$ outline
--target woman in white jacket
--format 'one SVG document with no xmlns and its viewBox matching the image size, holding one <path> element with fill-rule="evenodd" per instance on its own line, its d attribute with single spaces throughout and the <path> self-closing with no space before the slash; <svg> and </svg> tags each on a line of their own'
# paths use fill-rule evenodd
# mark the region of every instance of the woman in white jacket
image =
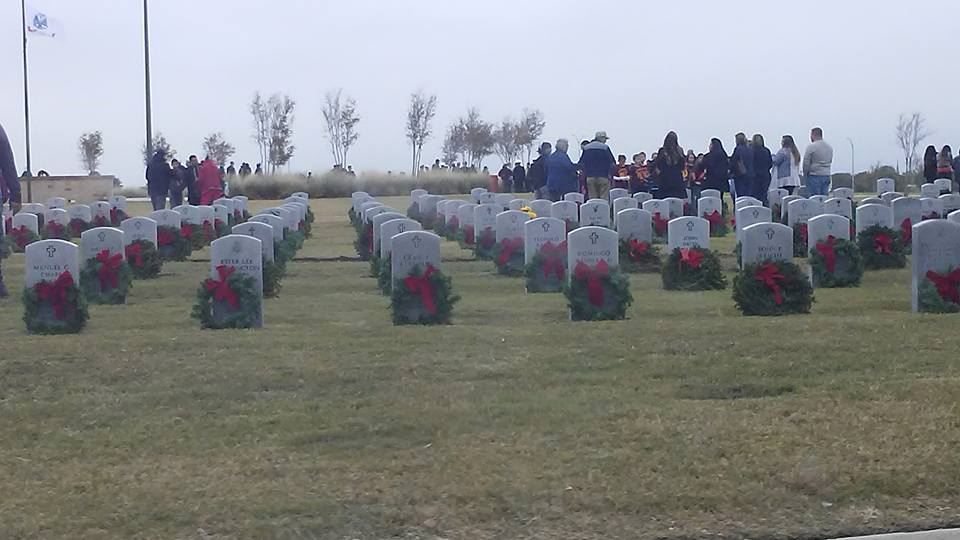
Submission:
<svg viewBox="0 0 960 540">
<path fill-rule="evenodd" d="M 782 188 L 786 190 L 792 195 L 794 190 L 800 186 L 800 164 L 801 156 L 793 138 L 791 135 L 783 135 L 781 143 L 781 148 L 773 157 L 773 180 L 771 187 Z"/>
</svg>

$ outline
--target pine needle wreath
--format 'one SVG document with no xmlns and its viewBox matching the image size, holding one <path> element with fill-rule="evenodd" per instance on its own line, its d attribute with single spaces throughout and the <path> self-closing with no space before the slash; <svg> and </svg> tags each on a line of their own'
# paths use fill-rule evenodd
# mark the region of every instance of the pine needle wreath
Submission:
<svg viewBox="0 0 960 540">
<path fill-rule="evenodd" d="M 192 247 L 191 242 L 192 228 L 188 225 L 183 225 L 179 230 L 173 227 L 167 226 L 158 226 L 157 230 L 158 244 L 158 250 L 163 261 L 185 261 L 192 253 Z"/>
<path fill-rule="evenodd" d="M 188 242 L 190 243 L 191 251 L 198 251 L 202 249 L 206 246 L 206 242 L 203 228 L 197 224 L 187 224 L 183 226 L 189 230 L 189 234 L 187 237 Z"/>
<path fill-rule="evenodd" d="M 798 223 L 793 226 L 793 256 L 802 258 L 807 256 L 808 250 L 808 225 L 805 223 Z"/>
<path fill-rule="evenodd" d="M 940 314 L 956 313 L 960 312 L 960 293 L 958 293 L 958 285 L 960 285 L 960 273 L 952 265 L 943 275 L 932 271 L 927 274 L 918 285 L 918 307 L 920 312 Z"/>
<path fill-rule="evenodd" d="M 263 293 L 265 297 L 270 298 L 278 297 L 282 286 L 282 280 L 285 275 L 285 268 L 274 261 L 263 260 L 262 274 L 263 278 Z"/>
<path fill-rule="evenodd" d="M 43 226 L 41 237 L 45 240 L 52 239 L 57 239 L 69 241 L 71 239 L 69 227 L 59 223 L 50 221 Z"/>
<path fill-rule="evenodd" d="M 19 253 L 24 253 L 26 246 L 40 240 L 39 236 L 33 230 L 28 228 L 25 226 L 21 226 L 16 228 L 11 229 L 9 235 L 12 244 L 11 246 L 14 252 Z"/>
<path fill-rule="evenodd" d="M 653 213 L 652 225 L 654 236 L 654 243 L 666 243 L 667 241 L 669 219 L 662 218 L 659 212 Z"/>
<path fill-rule="evenodd" d="M 312 224 L 305 219 L 299 222 L 298 226 L 298 230 L 303 234 L 305 238 L 312 238 Z"/>
<path fill-rule="evenodd" d="M 693 291 L 720 290 L 727 288 L 727 282 L 720 265 L 719 258 L 712 251 L 701 248 L 676 248 L 668 257 L 663 266 L 661 275 L 664 289 L 669 290 Z"/>
<path fill-rule="evenodd" d="M 658 273 L 662 271 L 661 262 L 661 255 L 659 246 L 633 239 L 621 239 L 619 243 L 619 258 L 621 270 L 628 273 Z"/>
<path fill-rule="evenodd" d="M 497 245 L 495 230 L 488 228 L 481 231 L 480 232 L 477 239 L 475 249 L 476 258 L 480 260 L 492 260 L 494 247 Z"/>
<path fill-rule="evenodd" d="M 361 261 L 367 261 L 370 259 L 372 252 L 372 224 L 365 224 L 359 232 L 355 241 L 354 242 L 354 248 Z M 294 242 L 295 251 L 298 249 Z M 285 235 L 285 240 L 288 235 Z"/>
<path fill-rule="evenodd" d="M 604 260 L 594 267 L 590 267 L 582 263 L 576 266 L 569 280 L 565 285 L 563 291 L 568 303 L 571 321 L 596 321 L 621 320 L 625 318 L 627 310 L 633 301 L 629 286 L 629 280 L 626 274 L 616 269 L 610 269 Z"/>
<path fill-rule="evenodd" d="M 121 223 L 129 217 L 125 211 L 119 208 L 110 208 L 110 219 L 112 227 L 120 227 Z"/>
<path fill-rule="evenodd" d="M 239 329 L 250 328 L 257 322 L 261 302 L 255 278 L 233 270 L 225 279 L 218 280 L 206 279 L 197 290 L 197 300 L 190 316 L 199 320 L 203 329 L 225 329 L 230 328 Z M 219 322 L 214 316 L 214 305 L 228 313 Z M 228 297 L 232 293 L 236 299 L 236 305 L 232 306 Z M 219 267 L 230 270 L 234 267 Z"/>
<path fill-rule="evenodd" d="M 158 251 L 152 242 L 142 239 L 129 243 L 125 248 L 125 253 L 127 261 L 133 273 L 134 279 L 153 279 L 159 276 L 163 262 Z"/>
<path fill-rule="evenodd" d="M 299 251 L 303 247 L 305 239 L 303 233 L 299 231 L 287 230 L 284 236 L 285 240 L 289 241 L 294 248 L 294 251 Z M 370 225 L 370 235 L 369 239 L 370 241 L 369 245 L 372 250 L 372 225 Z"/>
<path fill-rule="evenodd" d="M 566 231 L 569 235 L 569 233 L 579 228 L 579 221 L 572 219 L 564 219 Z"/>
<path fill-rule="evenodd" d="M 710 234 L 713 237 L 725 237 L 729 233 L 729 229 L 726 219 L 722 213 L 718 211 L 714 211 L 711 213 L 704 213 L 701 217 L 709 222 Z"/>
<path fill-rule="evenodd" d="M 456 241 L 459 230 L 459 221 L 456 216 L 452 216 L 449 220 L 446 225 L 446 239 L 450 241 Z"/>
<path fill-rule="evenodd" d="M 467 225 L 458 230 L 456 239 L 461 249 L 470 250 L 474 250 L 475 244 L 475 233 L 474 226 L 470 225 Z"/>
<path fill-rule="evenodd" d="M 312 225 L 315 221 L 315 215 L 312 210 L 308 203 L 306 210 L 306 216 L 305 218 L 308 223 Z"/>
<path fill-rule="evenodd" d="M 812 270 L 813 284 L 815 288 L 833 288 L 856 287 L 860 285 L 864 271 L 864 263 L 858 246 L 852 242 L 844 239 L 837 239 L 832 236 L 816 245 L 810 254 L 809 261 Z"/>
<path fill-rule="evenodd" d="M 296 251 L 291 243 L 286 240 L 274 240 L 274 260 L 279 264 L 285 268 L 287 263 L 295 258 Z"/>
<path fill-rule="evenodd" d="M 0 238 L 0 260 L 8 258 L 12 254 L 13 250 L 13 246 L 14 242 L 8 235 L 2 235 Z"/>
<path fill-rule="evenodd" d="M 88 258 L 80 274 L 80 283 L 89 304 L 110 305 L 124 304 L 133 282 L 133 273 L 128 263 L 118 254 L 111 256 L 109 251 L 104 251 L 96 257 Z"/>
<path fill-rule="evenodd" d="M 84 328 L 89 317 L 87 302 L 83 292 L 74 281 L 70 272 L 64 272 L 53 282 L 41 282 L 23 290 L 22 300 L 25 310 L 23 319 L 30 334 L 67 334 L 78 333 Z"/>
<path fill-rule="evenodd" d="M 875 270 L 897 268 L 903 268 L 906 264 L 906 256 L 904 248 L 896 232 L 890 228 L 879 225 L 874 225 L 860 232 L 857 237 L 857 244 L 861 252 L 865 268 L 869 270 Z"/>
<path fill-rule="evenodd" d="M 372 253 L 369 262 L 369 276 L 374 278 L 378 277 L 380 269 L 380 257 L 376 253 Z"/>
<path fill-rule="evenodd" d="M 814 300 L 813 289 L 806 275 L 796 263 L 766 261 L 761 263 L 752 263 L 745 266 L 734 279 L 733 298 L 738 309 L 744 316 L 774 316 L 809 313 Z"/>
<path fill-rule="evenodd" d="M 428 264 L 425 270 L 418 264 L 410 272 L 406 278 L 396 281 L 392 289 L 391 300 L 392 321 L 396 325 L 419 324 L 426 325 L 449 324 L 454 306 L 461 298 L 452 293 L 452 280 L 441 271 Z"/>
<path fill-rule="evenodd" d="M 349 222 L 355 227 L 356 223 L 357 215 L 352 206 L 348 208 L 347 216 L 348 215 Z"/>
<path fill-rule="evenodd" d="M 438 216 L 434 227 L 434 231 L 438 236 L 442 237 L 446 237 L 448 233 L 447 229 L 446 218 L 444 214 L 438 214 Z"/>
<path fill-rule="evenodd" d="M 230 228 L 229 224 L 219 219 L 215 219 L 214 224 L 216 238 L 220 238 L 226 236 L 230 234 Z"/>
<path fill-rule="evenodd" d="M 736 259 L 738 268 L 742 266 L 742 246 L 741 242 L 737 242 L 734 248 L 733 252 Z"/>
<path fill-rule="evenodd" d="M 419 222 L 421 216 L 419 208 L 419 204 L 417 202 L 413 202 L 408 208 L 406 214 L 408 218 Z"/>
<path fill-rule="evenodd" d="M 80 238 L 83 232 L 89 229 L 89 223 L 79 218 L 74 218 L 69 221 L 68 226 L 70 233 L 73 238 Z"/>
<path fill-rule="evenodd" d="M 391 276 L 392 270 L 391 266 L 392 264 L 392 257 L 389 254 L 385 257 L 380 257 L 379 262 L 380 266 L 377 277 L 377 281 L 378 289 L 385 295 L 390 295 L 390 291 L 392 275 Z"/>
<path fill-rule="evenodd" d="M 522 238 L 505 238 L 501 242 L 495 243 L 491 251 L 491 258 L 495 265 L 498 274 L 510 277 L 518 277 L 524 275 L 525 269 L 525 257 L 524 242 Z"/>
<path fill-rule="evenodd" d="M 531 293 L 553 293 L 562 292 L 566 284 L 567 242 L 556 245 L 550 243 L 543 245 L 539 251 L 535 254 L 530 263 L 525 266 L 524 273 L 526 280 L 526 292 Z"/>
</svg>

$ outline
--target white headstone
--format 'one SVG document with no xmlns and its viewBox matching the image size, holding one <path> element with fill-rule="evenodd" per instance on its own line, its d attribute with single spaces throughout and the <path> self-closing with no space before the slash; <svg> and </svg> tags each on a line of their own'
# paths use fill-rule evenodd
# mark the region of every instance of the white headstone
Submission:
<svg viewBox="0 0 960 540">
<path fill-rule="evenodd" d="M 392 220 L 406 218 L 407 216 L 398 212 L 382 212 L 372 217 L 370 221 L 372 226 L 373 244 L 371 247 L 371 252 L 379 256 L 381 252 L 381 245 L 382 239 L 380 235 L 381 226 L 385 223 Z"/>
<path fill-rule="evenodd" d="M 757 205 L 744 207 L 736 211 L 736 238 L 738 242 L 742 242 L 742 235 L 744 230 L 749 226 L 760 223 L 769 223 L 773 221 L 772 216 L 772 210 L 767 207 Z"/>
<path fill-rule="evenodd" d="M 472 202 L 480 204 L 480 196 L 484 193 L 488 193 L 488 189 L 478 187 L 470 189 L 470 194 Z"/>
<path fill-rule="evenodd" d="M 652 219 L 652 215 L 648 211 L 636 208 L 629 208 L 621 211 L 617 214 L 617 231 L 620 240 L 636 240 L 650 244 L 653 242 Z"/>
<path fill-rule="evenodd" d="M 202 225 L 207 222 L 210 226 L 214 226 L 215 214 L 213 207 L 209 206 L 191 206 L 187 215 L 186 216 L 190 223 L 203 226 Z"/>
<path fill-rule="evenodd" d="M 610 227 L 610 208 L 606 201 L 600 200 L 590 200 L 580 206 L 580 224 L 583 226 L 591 226 Z"/>
<path fill-rule="evenodd" d="M 881 178 L 876 181 L 877 190 L 877 194 L 881 195 L 887 192 L 895 191 L 895 180 L 888 178 Z"/>
<path fill-rule="evenodd" d="M 659 214 L 662 219 L 669 220 L 670 212 L 669 204 L 663 200 L 655 199 L 645 201 L 642 205 L 642 209 L 646 210 L 653 215 Z"/>
<path fill-rule="evenodd" d="M 960 268 L 960 224 L 945 220 L 929 220 L 914 226 L 912 234 L 911 263 L 912 287 L 912 308 L 914 312 L 919 311 L 919 304 L 918 291 L 920 284 L 927 279 L 927 273 L 931 271 L 945 276 L 950 270 Z"/>
<path fill-rule="evenodd" d="M 508 193 L 500 193 L 495 195 L 494 202 L 499 205 L 500 205 L 502 209 L 508 209 L 510 201 L 516 197 L 512 194 Z"/>
<path fill-rule="evenodd" d="M 232 228 L 232 234 L 237 235 L 246 235 L 258 239 L 261 243 L 261 255 L 265 261 L 272 262 L 275 260 L 274 249 L 274 231 L 272 226 L 261 222 L 249 222 L 236 225 Z"/>
<path fill-rule="evenodd" d="M 939 199 L 943 204 L 943 215 L 949 214 L 951 212 L 960 209 L 960 195 L 956 194 L 946 194 L 940 196 Z"/>
<path fill-rule="evenodd" d="M 839 215 L 849 219 L 853 219 L 853 211 L 852 202 L 850 199 L 838 197 L 828 198 L 824 203 L 823 212 L 825 214 Z"/>
<path fill-rule="evenodd" d="M 217 267 L 222 266 L 233 267 L 236 272 L 252 277 L 256 283 L 255 290 L 260 294 L 260 310 L 253 327 L 263 327 L 262 303 L 263 283 L 262 244 L 257 238 L 238 234 L 231 234 L 215 240 L 211 244 L 211 264 L 210 277 L 216 280 L 220 279 Z M 215 304 L 214 309 L 214 317 L 217 318 L 217 309 Z"/>
<path fill-rule="evenodd" d="M 181 227 L 182 221 L 182 217 L 180 213 L 173 210 L 164 209 L 152 212 L 149 216 L 149 218 L 154 220 L 157 224 L 158 227 L 170 227 L 179 230 Z"/>
<path fill-rule="evenodd" d="M 274 243 L 279 242 L 283 240 L 284 222 L 281 217 L 270 214 L 261 214 L 250 218 L 248 222 L 258 223 L 263 223 L 271 226 L 274 240 Z"/>
<path fill-rule="evenodd" d="M 563 200 L 578 203 L 584 203 L 585 201 L 583 194 L 574 192 L 564 194 Z"/>
<path fill-rule="evenodd" d="M 46 205 L 46 209 L 66 209 L 67 204 L 67 200 L 62 197 L 52 197 L 47 200 Z"/>
<path fill-rule="evenodd" d="M 854 195 L 854 190 L 851 188 L 847 188 L 843 187 L 841 188 L 836 188 L 831 191 L 832 197 L 839 198 L 845 198 L 853 201 Z"/>
<path fill-rule="evenodd" d="M 641 207 L 645 202 L 653 199 L 653 194 L 646 192 L 638 192 L 633 195 L 633 198 L 636 199 Z"/>
<path fill-rule="evenodd" d="M 307 200 L 309 199 L 309 194 L 301 191 L 302 192 L 295 192 L 290 195 L 293 197 L 295 197 Z"/>
<path fill-rule="evenodd" d="M 700 198 L 706 198 L 711 197 L 719 199 L 722 199 L 722 192 L 718 190 L 714 189 L 705 189 L 700 192 Z"/>
<path fill-rule="evenodd" d="M 888 191 L 881 195 L 881 199 L 885 204 L 889 206 L 893 200 L 899 198 L 904 197 L 903 193 L 892 191 Z"/>
<path fill-rule="evenodd" d="M 782 202 L 784 197 L 790 194 L 786 189 L 780 188 L 776 188 L 768 190 L 768 202 L 770 207 L 772 208 L 775 206 L 782 206 Z"/>
<path fill-rule="evenodd" d="M 419 204 L 420 197 L 424 196 L 429 194 L 428 190 L 420 188 L 416 189 L 410 190 L 410 198 L 411 204 Z"/>
<path fill-rule="evenodd" d="M 805 223 L 811 218 L 823 213 L 823 203 L 815 200 L 805 199 L 799 199 L 788 202 L 788 217 L 787 224 L 793 226 Z"/>
<path fill-rule="evenodd" d="M 20 212 L 13 216 L 11 225 L 14 229 L 18 229 L 22 226 L 26 227 L 26 228 L 39 236 L 39 220 L 36 214 L 23 212 Z"/>
<path fill-rule="evenodd" d="M 52 239 L 34 242 L 25 248 L 25 288 L 31 288 L 41 281 L 52 282 L 59 278 L 63 272 L 70 272 L 75 283 L 79 283 L 80 271 L 78 247 L 72 243 L 62 240 Z"/>
<path fill-rule="evenodd" d="M 471 197 L 471 201 L 475 204 L 496 204 L 497 193 L 484 190 L 484 191 L 478 194 L 475 201 Z"/>
<path fill-rule="evenodd" d="M 630 198 L 629 190 L 621 188 L 613 188 L 608 191 L 608 201 L 611 205 L 619 198 Z"/>
<path fill-rule="evenodd" d="M 904 230 L 904 227 L 909 227 L 912 231 L 912 226 L 921 223 L 923 214 L 921 201 L 916 198 L 902 197 L 893 200 L 891 204 L 893 219 L 893 223 L 896 230 Z"/>
<path fill-rule="evenodd" d="M 223 225 L 227 225 L 232 214 L 231 210 L 227 206 L 217 204 L 213 205 L 215 222 L 220 221 Z"/>
<path fill-rule="evenodd" d="M 156 247 L 157 245 L 157 224 L 153 219 L 142 217 L 127 218 L 121 223 L 120 227 L 124 234 L 124 241 L 126 246 L 138 240 L 145 240 L 151 243 Z"/>
<path fill-rule="evenodd" d="M 524 224 L 531 219 L 525 212 L 511 210 L 502 212 L 497 215 L 495 221 L 496 241 L 499 243 L 506 239 L 522 239 L 524 235 Z"/>
<path fill-rule="evenodd" d="M 570 279 L 578 264 L 583 263 L 594 268 L 600 261 L 605 261 L 611 270 L 619 268 L 619 240 L 616 232 L 604 227 L 586 226 L 571 232 L 568 238 L 568 249 L 567 278 Z"/>
<path fill-rule="evenodd" d="M 459 224 L 460 230 L 466 230 L 467 227 L 473 227 L 474 225 L 475 210 L 479 205 L 469 203 L 461 205 L 458 209 L 458 213 L 457 216 Z"/>
<path fill-rule="evenodd" d="M 106 223 L 110 223 L 110 204 L 104 201 L 98 201 L 90 204 L 92 215 L 94 220 L 99 218 Z"/>
<path fill-rule="evenodd" d="M 576 203 L 569 201 L 559 201 L 552 204 L 549 217 L 557 218 L 569 222 L 579 224 L 579 208 Z"/>
<path fill-rule="evenodd" d="M 122 196 L 112 196 L 109 200 L 110 208 L 116 208 L 125 212 L 127 211 L 127 201 L 126 197 Z"/>
<path fill-rule="evenodd" d="M 93 217 L 91 208 L 86 205 L 72 205 L 67 208 L 68 218 L 69 221 L 76 219 L 88 224 L 92 222 Z"/>
<path fill-rule="evenodd" d="M 797 195 L 790 195 L 783 197 L 781 203 L 781 214 L 775 217 L 782 221 L 786 221 L 787 219 L 789 203 L 795 200 L 799 200 L 804 198 Z"/>
<path fill-rule="evenodd" d="M 945 178 L 942 178 L 934 180 L 934 184 L 937 188 L 938 192 L 936 196 L 952 193 L 952 180 Z"/>
<path fill-rule="evenodd" d="M 84 264 L 88 260 L 95 257 L 104 250 L 108 251 L 110 255 L 119 254 L 125 258 L 125 251 L 124 234 L 122 230 L 110 227 L 100 227 L 98 228 L 89 229 L 81 234 L 80 245 L 80 257 Z M 79 279 L 79 275 L 74 277 Z"/>
<path fill-rule="evenodd" d="M 920 191 L 921 197 L 927 197 L 934 198 L 938 197 L 942 194 L 940 187 L 933 183 L 926 183 L 920 186 Z"/>
<path fill-rule="evenodd" d="M 484 230 L 489 230 L 491 235 L 495 235 L 497 220 L 497 216 L 503 211 L 499 205 L 495 204 L 485 204 L 474 207 L 474 224 L 476 233 L 478 239 Z"/>
<path fill-rule="evenodd" d="M 706 219 L 688 216 L 672 219 L 668 224 L 668 248 L 670 252 L 682 248 L 696 248 L 709 249 L 710 245 L 710 234 L 709 223 Z"/>
<path fill-rule="evenodd" d="M 735 210 L 748 206 L 762 206 L 762 202 L 757 199 L 753 197 L 745 196 L 741 196 L 736 199 L 735 204 Z"/>
<path fill-rule="evenodd" d="M 631 209 L 639 209 L 639 202 L 633 198 L 627 197 L 620 197 L 613 200 L 613 212 L 614 218 L 613 222 L 615 229 L 617 225 L 617 216 L 622 210 Z"/>
<path fill-rule="evenodd" d="M 419 267 L 424 272 L 428 265 L 432 266 L 437 269 L 441 269 L 440 244 L 440 237 L 432 233 L 424 231 L 408 231 L 393 236 L 391 242 L 391 266 L 392 286 L 406 278 L 415 267 Z"/>
<path fill-rule="evenodd" d="M 893 228 L 893 216 L 891 208 L 880 204 L 868 204 L 859 206 L 856 211 L 856 230 L 857 234 L 872 226 L 879 225 L 889 228 Z"/>
<path fill-rule="evenodd" d="M 924 219 L 940 219 L 945 216 L 944 211 L 943 202 L 938 198 L 921 198 L 921 207 Z"/>
<path fill-rule="evenodd" d="M 235 201 L 231 198 L 220 198 L 212 202 L 214 206 L 221 205 L 227 208 L 227 213 L 231 216 L 233 216 L 235 207 Z M 292 197 L 285 200 L 285 202 L 292 200 L 302 201 L 302 199 Z"/>
<path fill-rule="evenodd" d="M 512 199 L 508 205 L 508 210 L 519 210 L 525 206 L 529 205 L 530 201 L 526 199 Z"/>
<path fill-rule="evenodd" d="M 46 208 L 43 204 L 37 203 L 26 203 L 21 205 L 21 212 L 32 213 L 42 217 L 46 209 Z"/>
<path fill-rule="evenodd" d="M 808 227 L 808 252 L 812 254 L 816 251 L 817 244 L 824 242 L 831 236 L 837 239 L 850 240 L 850 220 L 843 216 L 832 214 L 824 214 L 810 219 L 807 223 Z"/>
<path fill-rule="evenodd" d="M 669 204 L 669 211 L 671 219 L 680 217 L 684 216 L 684 206 L 685 200 L 683 199 L 673 197 L 669 197 L 664 199 L 665 202 Z"/>
<path fill-rule="evenodd" d="M 760 263 L 767 261 L 780 262 L 791 262 L 793 258 L 793 231 L 790 227 L 776 223 L 759 223 L 744 228 L 741 238 L 741 259 L 744 266 L 749 264 Z"/>
<path fill-rule="evenodd" d="M 422 227 L 420 223 L 412 219 L 405 218 L 391 220 L 384 223 L 380 226 L 380 256 L 384 259 L 392 254 L 392 238 L 399 234 L 410 231 L 421 231 Z"/>
<path fill-rule="evenodd" d="M 566 228 L 565 224 L 562 220 L 555 218 L 536 218 L 525 223 L 524 230 L 525 263 L 528 264 L 532 262 L 534 257 L 538 253 L 542 246 L 549 242 L 555 245 L 559 245 L 566 240 Z"/>
<path fill-rule="evenodd" d="M 49 209 L 44 212 L 44 223 L 57 223 L 64 226 L 67 226 L 69 222 L 68 214 L 66 210 L 58 208 Z"/>
<path fill-rule="evenodd" d="M 960 223 L 960 210 L 956 210 L 948 214 L 946 219 L 949 221 L 956 223 Z"/>
<path fill-rule="evenodd" d="M 538 217 L 550 217 L 551 215 L 552 201 L 540 199 L 530 202 L 529 207 L 536 215 Z"/>
<path fill-rule="evenodd" d="M 719 215 L 723 214 L 722 206 L 722 202 L 720 198 L 712 197 L 701 197 L 697 203 L 697 209 L 698 207 L 697 215 L 705 219 L 715 212 Z"/>
</svg>

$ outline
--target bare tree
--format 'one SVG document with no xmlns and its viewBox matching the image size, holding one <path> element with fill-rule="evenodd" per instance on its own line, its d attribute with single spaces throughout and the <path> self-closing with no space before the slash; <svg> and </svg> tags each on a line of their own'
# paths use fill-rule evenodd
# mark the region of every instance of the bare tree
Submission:
<svg viewBox="0 0 960 540">
<path fill-rule="evenodd" d="M 103 147 L 102 131 L 97 131 L 83 134 L 78 141 L 78 145 L 80 152 L 81 161 L 86 171 L 91 175 L 97 174 L 101 158 L 104 152 Z"/>
<path fill-rule="evenodd" d="M 167 158 L 173 158 L 176 156 L 176 152 L 165 138 L 164 134 L 157 132 L 153 138 L 152 147 L 146 144 L 142 147 L 142 151 L 145 165 L 149 163 L 154 154 L 158 151 L 163 150 Z"/>
<path fill-rule="evenodd" d="M 332 155 L 336 165 L 346 166 L 348 152 L 358 138 L 356 127 L 360 120 L 357 111 L 356 101 L 351 98 L 342 96 L 342 88 L 334 92 L 326 93 L 323 113 L 327 132 L 327 137 L 330 143 Z"/>
<path fill-rule="evenodd" d="M 422 159 L 422 148 L 425 142 L 432 134 L 430 125 L 436 112 L 437 99 L 435 95 L 425 96 L 421 90 L 411 95 L 410 106 L 406 125 L 407 137 L 411 144 L 413 154 L 412 175 L 417 176 Z"/>
<path fill-rule="evenodd" d="M 533 149 L 535 144 L 541 137 L 546 125 L 542 112 L 536 109 L 524 109 L 520 120 L 517 125 L 517 135 L 516 144 L 526 155 L 526 164 L 531 161 Z"/>
<path fill-rule="evenodd" d="M 483 159 L 494 152 L 495 141 L 493 131 L 493 126 L 489 123 L 482 120 L 476 108 L 469 108 L 466 117 L 459 120 L 463 134 L 465 146 L 466 157 L 470 164 L 478 168 L 482 166 Z"/>
<path fill-rule="evenodd" d="M 898 144 L 904 155 L 906 171 L 908 173 L 913 173 L 920 164 L 919 157 L 917 151 L 922 142 L 932 134 L 926 128 L 926 121 L 922 114 L 914 112 L 909 116 L 900 113 L 896 129 L 896 136 Z"/>
<path fill-rule="evenodd" d="M 269 159 L 269 141 L 270 111 L 266 103 L 259 92 L 256 92 L 250 106 L 250 111 L 253 119 L 254 134 L 253 139 L 257 142 L 261 164 L 267 164 Z"/>
<path fill-rule="evenodd" d="M 455 123 L 448 128 L 442 147 L 442 154 L 443 160 L 448 166 L 453 163 L 462 160 L 464 166 L 466 166 L 466 146 L 464 129 L 461 123 Z"/>
<path fill-rule="evenodd" d="M 294 117 L 295 101 L 285 95 L 274 94 L 268 101 L 269 120 L 268 127 L 268 162 L 271 167 L 271 172 L 275 173 L 277 169 L 289 163 L 295 151 L 295 147 L 292 143 L 292 125 Z"/>
<path fill-rule="evenodd" d="M 504 163 L 512 164 L 516 158 L 520 153 L 520 147 L 518 143 L 518 133 L 520 129 L 520 125 L 508 119 L 504 119 L 499 127 L 493 132 L 494 144 L 494 153 L 501 158 Z"/>
<path fill-rule="evenodd" d="M 215 161 L 220 166 L 225 166 L 230 157 L 235 153 L 235 147 L 225 140 L 221 132 L 216 132 L 204 138 L 202 145 L 205 154 Z"/>
</svg>

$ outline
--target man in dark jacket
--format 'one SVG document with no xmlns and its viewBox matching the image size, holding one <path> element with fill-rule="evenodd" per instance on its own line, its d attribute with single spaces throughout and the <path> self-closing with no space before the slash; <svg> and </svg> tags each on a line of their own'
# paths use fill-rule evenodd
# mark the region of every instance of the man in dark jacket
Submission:
<svg viewBox="0 0 960 540">
<path fill-rule="evenodd" d="M 498 175 L 500 179 L 501 185 L 501 189 L 503 193 L 507 193 L 512 192 L 512 187 L 511 183 L 512 179 L 512 171 L 508 164 L 504 164 Z"/>
<path fill-rule="evenodd" d="M 165 150 L 159 149 L 147 165 L 145 176 L 147 183 L 148 192 L 154 211 L 164 209 L 173 174 L 169 165 L 166 160 Z"/>
<path fill-rule="evenodd" d="M 606 143 L 608 139 L 606 132 L 598 131 L 593 140 L 583 147 L 579 163 L 585 177 L 589 198 L 607 200 L 609 192 L 611 172 L 616 162 L 611 150 Z"/>
<path fill-rule="evenodd" d="M 21 209 L 21 191 L 12 149 L 8 138 L 1 124 L 0 126 L 0 195 L 2 204 L 9 203 L 11 209 L 15 214 Z M 8 297 L 8 292 L 3 279 L 2 270 L 0 270 L 0 297 Z M 0 221 L 0 238 L 5 234 L 4 225 Z"/>
<path fill-rule="evenodd" d="M 543 142 L 538 149 L 538 156 L 531 164 L 526 178 L 528 187 L 534 194 L 534 198 L 539 199 L 547 198 L 546 183 L 546 160 L 552 152 L 552 145 L 548 142 Z"/>
<path fill-rule="evenodd" d="M 748 142 L 744 133 L 739 133 L 735 136 L 736 144 L 735 149 L 730 159 L 730 168 L 734 183 L 736 193 L 734 197 L 747 196 L 752 196 L 755 171 L 754 153 Z"/>
<path fill-rule="evenodd" d="M 526 180 L 526 171 L 520 162 L 516 162 L 513 171 L 513 179 L 514 191 L 517 192 L 522 193 L 527 191 Z"/>
<path fill-rule="evenodd" d="M 188 202 L 191 205 L 200 205 L 200 192 L 198 186 L 198 174 L 200 163 L 196 155 L 191 155 L 188 160 L 183 180 L 187 190 Z"/>
<path fill-rule="evenodd" d="M 768 193 L 772 178 L 772 156 L 770 151 L 765 145 L 764 138 L 759 134 L 754 134 L 753 139 L 752 149 L 754 156 L 754 177 L 753 181 L 752 196 L 767 205 L 768 199 Z"/>
</svg>

